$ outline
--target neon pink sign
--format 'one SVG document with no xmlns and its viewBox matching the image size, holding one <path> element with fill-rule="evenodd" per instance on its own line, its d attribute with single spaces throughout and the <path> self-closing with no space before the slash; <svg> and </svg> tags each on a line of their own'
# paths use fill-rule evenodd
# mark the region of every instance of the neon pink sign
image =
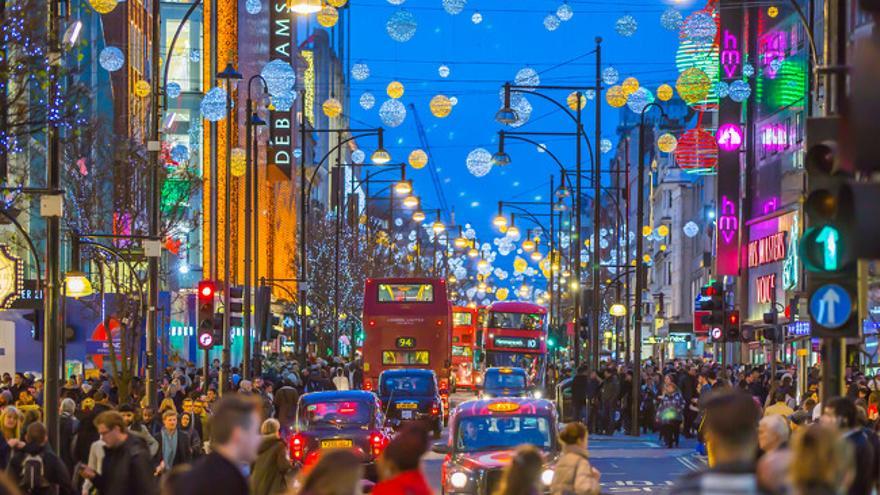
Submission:
<svg viewBox="0 0 880 495">
<path fill-rule="evenodd" d="M 717 223 L 719 232 L 725 243 L 730 244 L 734 242 L 737 238 L 737 234 L 739 226 L 736 204 L 726 196 L 721 196 L 720 213 Z"/>
<path fill-rule="evenodd" d="M 721 149 L 728 152 L 738 150 L 742 144 L 743 140 L 742 131 L 738 124 L 728 123 L 720 126 L 716 135 L 716 141 Z"/>
<path fill-rule="evenodd" d="M 722 36 L 722 48 L 720 54 L 720 61 L 727 79 L 734 79 L 737 71 L 741 63 L 741 56 L 739 51 L 737 38 L 729 30 L 725 29 Z"/>
<path fill-rule="evenodd" d="M 771 31 L 762 37 L 759 44 L 760 58 L 762 66 L 766 75 L 771 79 L 775 78 L 781 63 L 784 60 L 787 49 L 787 37 L 785 32 L 777 31 Z"/>
</svg>

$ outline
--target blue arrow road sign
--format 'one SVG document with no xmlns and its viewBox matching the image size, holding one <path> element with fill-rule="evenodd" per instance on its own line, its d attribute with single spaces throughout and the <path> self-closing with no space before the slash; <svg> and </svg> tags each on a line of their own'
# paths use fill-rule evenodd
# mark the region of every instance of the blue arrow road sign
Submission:
<svg viewBox="0 0 880 495">
<path fill-rule="evenodd" d="M 816 322 L 823 327 L 833 329 L 843 326 L 850 318 L 852 314 L 852 299 L 846 289 L 839 285 L 835 284 L 827 284 L 822 286 L 814 292 L 810 299 L 810 312 Z"/>
</svg>

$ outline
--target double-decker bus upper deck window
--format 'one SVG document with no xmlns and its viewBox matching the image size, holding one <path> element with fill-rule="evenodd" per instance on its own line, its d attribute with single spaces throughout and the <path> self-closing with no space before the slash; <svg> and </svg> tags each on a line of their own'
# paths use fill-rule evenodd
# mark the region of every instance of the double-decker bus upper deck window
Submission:
<svg viewBox="0 0 880 495">
<path fill-rule="evenodd" d="M 465 326 L 473 324 L 473 317 L 472 313 L 468 312 L 461 312 L 457 311 L 453 313 L 453 326 Z"/>
<path fill-rule="evenodd" d="M 543 315 L 535 313 L 521 313 L 499 312 L 491 312 L 489 316 L 489 321 L 488 328 L 510 329 L 541 330 L 543 323 Z"/>
<path fill-rule="evenodd" d="M 402 283 L 398 284 L 392 283 L 382 283 L 378 285 L 378 303 L 429 303 L 434 302 L 434 292 L 433 285 L 429 283 L 417 284 L 410 284 Z"/>
</svg>

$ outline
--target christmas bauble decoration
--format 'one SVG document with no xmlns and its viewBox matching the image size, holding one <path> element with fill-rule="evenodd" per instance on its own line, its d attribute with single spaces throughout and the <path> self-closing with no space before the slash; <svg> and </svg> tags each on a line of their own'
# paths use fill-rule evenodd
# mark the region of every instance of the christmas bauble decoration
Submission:
<svg viewBox="0 0 880 495">
<path fill-rule="evenodd" d="M 181 93 L 181 87 L 179 83 L 175 82 L 171 82 L 166 85 L 165 93 L 168 98 L 175 99 L 179 97 Z"/>
<path fill-rule="evenodd" d="M 447 13 L 452 15 L 456 15 L 462 12 L 467 4 L 467 0 L 442 0 L 442 4 L 443 8 Z"/>
<path fill-rule="evenodd" d="M 365 63 L 359 62 L 352 65 L 351 72 L 352 78 L 358 81 L 362 81 L 367 79 L 370 75 L 370 71 L 369 66 Z"/>
<path fill-rule="evenodd" d="M 279 95 L 293 89 L 296 79 L 296 75 L 292 66 L 287 62 L 277 59 L 271 61 L 265 65 L 261 71 L 261 75 L 266 82 L 267 90 L 270 95 Z"/>
<path fill-rule="evenodd" d="M 624 15 L 617 20 L 615 24 L 615 29 L 618 34 L 624 37 L 631 37 L 637 31 L 638 24 L 634 17 L 630 15 Z"/>
<path fill-rule="evenodd" d="M 386 33 L 394 40 L 400 42 L 406 42 L 413 38 L 417 30 L 418 22 L 413 14 L 404 9 L 401 9 L 392 14 L 386 23 Z"/>
<path fill-rule="evenodd" d="M 339 116 L 342 112 L 342 104 L 338 99 L 330 97 L 322 105 L 322 110 L 325 115 L 330 118 L 335 118 Z"/>
<path fill-rule="evenodd" d="M 332 27 L 337 24 L 339 15 L 337 9 L 331 5 L 327 5 L 322 8 L 323 9 L 316 14 L 316 19 L 321 26 L 327 28 Z"/>
<path fill-rule="evenodd" d="M 151 92 L 151 87 L 150 83 L 144 80 L 140 80 L 135 83 L 134 88 L 134 94 L 139 97 L 143 98 L 149 96 Z"/>
<path fill-rule="evenodd" d="M 676 82 L 676 89 L 683 100 L 689 104 L 694 104 L 703 100 L 708 96 L 711 85 L 711 81 L 704 71 L 695 67 L 691 67 L 682 72 Z"/>
<path fill-rule="evenodd" d="M 430 101 L 429 105 L 432 115 L 438 118 L 445 118 L 450 114 L 453 106 L 449 98 L 444 95 L 435 95 Z"/>
<path fill-rule="evenodd" d="M 107 14 L 113 11 L 117 4 L 117 0 L 89 0 L 89 4 L 97 13 L 102 14 Z"/>
<path fill-rule="evenodd" d="M 486 175 L 491 171 L 493 164 L 492 156 L 491 153 L 483 148 L 476 148 L 469 153 L 466 159 L 466 166 L 469 172 L 476 177 L 482 177 Z"/>
<path fill-rule="evenodd" d="M 657 144 L 658 148 L 661 152 L 668 153 L 673 152 L 676 148 L 677 144 L 677 140 L 673 134 L 669 133 L 664 133 L 659 136 L 657 140 Z"/>
<path fill-rule="evenodd" d="M 607 103 L 614 108 L 619 108 L 625 105 L 627 101 L 627 98 L 622 89 L 620 85 L 616 85 L 609 87 L 605 94 Z"/>
<path fill-rule="evenodd" d="M 606 67 L 602 72 L 602 80 L 604 84 L 608 85 L 612 85 L 616 84 L 619 79 L 619 72 L 613 67 Z"/>
<path fill-rule="evenodd" d="M 221 87 L 215 87 L 208 91 L 203 98 L 200 104 L 200 114 L 207 120 L 211 122 L 216 122 L 222 120 L 226 115 L 226 91 Z"/>
<path fill-rule="evenodd" d="M 365 92 L 361 94 L 359 99 L 359 103 L 362 108 L 366 110 L 369 110 L 373 108 L 375 104 L 375 98 L 371 92 Z"/>
<path fill-rule="evenodd" d="M 666 84 L 661 84 L 658 88 L 656 93 L 659 100 L 664 101 L 668 101 L 673 97 L 674 93 L 673 89 L 670 85 Z"/>
<path fill-rule="evenodd" d="M 99 62 L 100 66 L 111 73 L 120 69 L 124 66 L 125 58 L 124 54 L 121 49 L 114 46 L 108 46 L 101 50 L 99 57 Z"/>
<path fill-rule="evenodd" d="M 389 99 L 382 103 L 379 112 L 380 118 L 385 125 L 392 128 L 397 127 L 402 124 L 406 117 L 407 113 L 405 106 L 398 99 Z"/>
<path fill-rule="evenodd" d="M 427 164 L 428 160 L 428 156 L 426 152 L 421 149 L 415 149 L 409 154 L 408 159 L 409 164 L 415 169 L 422 169 Z"/>
<path fill-rule="evenodd" d="M 404 88 L 403 84 L 398 81 L 391 81 L 386 88 L 386 92 L 389 97 L 393 99 L 397 99 L 403 96 L 404 92 Z"/>
</svg>

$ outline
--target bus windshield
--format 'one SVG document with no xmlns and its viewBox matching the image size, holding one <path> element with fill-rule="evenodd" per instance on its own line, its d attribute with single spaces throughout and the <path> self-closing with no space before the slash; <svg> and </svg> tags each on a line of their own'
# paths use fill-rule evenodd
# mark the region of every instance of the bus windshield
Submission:
<svg viewBox="0 0 880 495">
<path fill-rule="evenodd" d="M 433 285 L 429 283 L 382 283 L 378 285 L 378 302 L 383 303 L 429 303 L 434 301 L 434 294 Z"/>
<path fill-rule="evenodd" d="M 498 312 L 491 312 L 489 316 L 488 328 L 509 329 L 541 330 L 543 322 L 543 315 L 535 313 L 520 313 Z"/>
</svg>

